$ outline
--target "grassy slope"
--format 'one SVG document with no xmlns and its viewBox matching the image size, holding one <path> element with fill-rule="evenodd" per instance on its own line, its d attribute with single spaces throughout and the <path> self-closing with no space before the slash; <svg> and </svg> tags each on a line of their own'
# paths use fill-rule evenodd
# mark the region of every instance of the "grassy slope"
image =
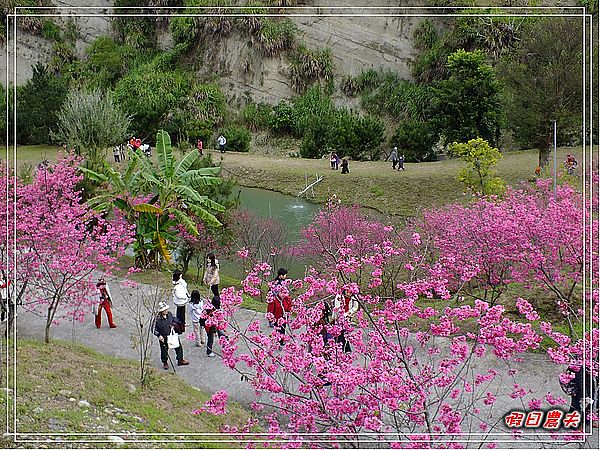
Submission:
<svg viewBox="0 0 600 450">
<path fill-rule="evenodd" d="M 338 171 L 330 171 L 328 160 L 324 159 L 316 160 L 293 158 L 276 158 L 247 154 L 227 153 L 222 162 L 225 175 L 237 177 L 239 183 L 245 186 L 263 188 L 282 192 L 286 194 L 295 195 L 305 187 L 305 173 L 314 181 L 316 174 L 322 175 L 324 180 L 314 188 L 316 202 L 326 202 L 331 195 L 336 194 L 343 202 L 355 204 L 375 209 L 386 214 L 403 217 L 412 216 L 420 209 L 455 202 L 462 202 L 466 200 L 463 186 L 457 179 L 458 171 L 464 166 L 460 160 L 448 160 L 429 163 L 405 164 L 406 171 L 399 172 L 391 170 L 391 162 L 350 162 L 350 174 L 343 175 Z M 537 164 L 537 152 L 533 151 L 508 152 L 498 166 L 498 174 L 513 186 L 520 181 L 532 178 Z M 581 162 L 581 149 L 561 148 L 558 153 L 559 164 L 564 160 L 567 153 L 573 153 Z M 219 161 L 220 155 L 215 155 L 214 161 Z"/>
<path fill-rule="evenodd" d="M 223 423 L 243 424 L 250 413 L 231 402 L 225 417 L 206 414 L 193 415 L 192 411 L 202 406 L 210 396 L 188 385 L 170 372 L 154 371 L 149 386 L 141 389 L 137 381 L 138 375 L 136 362 L 105 356 L 82 346 L 54 340 L 50 346 L 39 342 L 20 339 L 17 352 L 17 431 L 40 433 L 48 432 L 105 433 L 124 437 L 128 432 L 159 433 L 174 433 L 182 435 L 181 439 L 192 440 L 191 436 L 184 437 L 185 433 L 207 433 L 218 432 Z M 92 405 L 88 408 L 77 406 L 80 400 L 85 400 Z M 168 446 L 197 447 L 202 444 L 172 444 Z M 8 441 L 0 439 L 0 447 L 7 448 Z M 6 401 L 6 391 L 2 390 L 0 396 L 2 402 Z M 137 388 L 134 392 L 128 392 L 129 383 Z"/>
</svg>

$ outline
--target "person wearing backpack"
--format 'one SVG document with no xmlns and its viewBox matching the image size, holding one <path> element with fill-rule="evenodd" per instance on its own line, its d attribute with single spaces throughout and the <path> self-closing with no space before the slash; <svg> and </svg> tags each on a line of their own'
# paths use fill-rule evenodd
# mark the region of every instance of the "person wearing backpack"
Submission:
<svg viewBox="0 0 600 450">
<path fill-rule="evenodd" d="M 288 272 L 285 268 L 278 269 L 277 277 L 272 284 L 268 298 L 267 313 L 270 323 L 272 323 L 276 331 L 282 335 L 286 334 L 285 333 L 287 317 L 291 309 L 291 298 L 288 290 L 285 284 Z"/>
<path fill-rule="evenodd" d="M 173 301 L 176 307 L 176 316 L 185 326 L 186 320 L 186 306 L 189 300 L 190 296 L 187 288 L 187 284 L 183 278 L 181 270 L 174 270 L 172 280 L 173 286 Z"/>
<path fill-rule="evenodd" d="M 202 317 L 205 309 L 205 305 L 203 299 L 202 299 L 198 290 L 193 290 L 191 294 L 190 304 L 193 329 L 195 335 L 196 343 L 195 345 L 198 347 L 202 346 L 206 342 L 204 338 L 205 334 L 205 319 Z"/>
<path fill-rule="evenodd" d="M 589 426 L 592 422 L 593 405 L 597 401 L 598 389 L 597 380 L 583 364 L 577 366 L 568 366 L 566 373 L 574 377 L 567 383 L 561 383 L 561 387 L 565 393 L 571 397 L 571 403 L 569 412 L 578 411 L 581 415 L 581 426 L 584 422 Z M 595 422 L 594 426 L 598 426 Z"/>
<path fill-rule="evenodd" d="M 159 302 L 158 307 L 157 316 L 155 320 L 153 334 L 158 337 L 161 355 L 161 360 L 163 364 L 163 369 L 168 370 L 168 353 L 169 349 L 168 344 L 168 337 L 174 329 L 174 323 L 176 320 L 169 310 L 168 304 L 164 302 Z M 175 349 L 178 366 L 184 366 L 190 363 L 184 359 L 182 346 L 178 336 L 179 344 Z"/>
<path fill-rule="evenodd" d="M 225 146 L 227 142 L 226 138 L 225 138 L 222 133 L 218 138 L 217 141 L 218 142 L 221 153 L 225 154 Z"/>
<path fill-rule="evenodd" d="M 213 325 L 205 325 L 206 332 L 207 336 L 207 350 L 206 348 L 207 357 L 211 357 L 211 358 L 216 356 L 213 351 L 213 347 L 215 334 L 217 334 L 219 338 L 224 337 L 227 339 L 228 337 L 224 330 L 219 329 L 216 325 L 212 324 Z M 211 303 L 205 311 L 203 316 L 207 319 L 211 317 L 215 311 L 220 310 L 220 298 L 218 295 L 214 295 L 212 299 Z"/>
</svg>

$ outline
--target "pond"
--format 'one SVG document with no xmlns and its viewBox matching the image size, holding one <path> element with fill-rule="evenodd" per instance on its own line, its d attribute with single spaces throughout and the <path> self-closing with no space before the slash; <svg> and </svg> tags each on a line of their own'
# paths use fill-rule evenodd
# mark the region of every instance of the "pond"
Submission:
<svg viewBox="0 0 600 450">
<path fill-rule="evenodd" d="M 299 233 L 301 229 L 307 227 L 312 221 L 321 208 L 321 205 L 309 202 L 300 198 L 282 194 L 277 192 L 261 189 L 242 187 L 237 187 L 240 193 L 241 207 L 247 209 L 261 217 L 272 218 L 278 219 L 287 227 L 289 235 L 290 242 L 297 242 L 300 236 Z"/>
</svg>

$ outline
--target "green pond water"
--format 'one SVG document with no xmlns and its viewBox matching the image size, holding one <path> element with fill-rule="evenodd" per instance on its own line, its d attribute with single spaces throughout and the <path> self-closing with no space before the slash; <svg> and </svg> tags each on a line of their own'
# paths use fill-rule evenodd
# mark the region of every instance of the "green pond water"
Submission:
<svg viewBox="0 0 600 450">
<path fill-rule="evenodd" d="M 282 222 L 287 227 L 290 244 L 299 240 L 299 231 L 309 225 L 321 208 L 321 205 L 308 202 L 300 198 L 294 197 L 276 192 L 260 189 L 241 187 L 237 188 L 240 193 L 241 207 L 249 210 L 261 217 L 274 218 Z"/>
</svg>

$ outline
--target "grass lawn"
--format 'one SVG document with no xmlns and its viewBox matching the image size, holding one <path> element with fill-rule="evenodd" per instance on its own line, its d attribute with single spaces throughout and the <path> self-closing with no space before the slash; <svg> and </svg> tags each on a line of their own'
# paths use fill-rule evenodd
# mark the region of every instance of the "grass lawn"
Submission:
<svg viewBox="0 0 600 450">
<path fill-rule="evenodd" d="M 83 439 L 92 439 L 87 433 L 105 433 L 127 439 L 127 433 L 174 433 L 175 437 L 165 437 L 161 439 L 202 439 L 202 437 L 183 436 L 187 433 L 216 433 L 224 423 L 242 425 L 249 416 L 249 412 L 234 403 L 228 403 L 227 414 L 223 416 L 216 416 L 206 413 L 195 415 L 191 412 L 204 405 L 210 396 L 191 386 L 172 374 L 154 371 L 151 377 L 149 385 L 143 388 L 138 383 L 138 370 L 135 362 L 106 356 L 81 346 L 55 340 L 49 345 L 41 342 L 19 339 L 17 351 L 17 396 L 16 407 L 17 431 L 43 434 L 64 432 L 83 433 Z M 169 447 L 187 448 L 198 447 L 203 444 L 168 443 Z M 12 401 L 12 394 L 2 390 L 0 396 L 1 402 Z M 10 441 L 0 437 L 0 448 L 10 448 Z M 141 437 L 137 439 L 158 440 L 162 437 Z M 130 444 L 122 447 L 137 448 L 141 444 Z M 74 439 L 78 437 L 61 436 L 63 440 Z M 222 444 L 221 448 L 230 448 L 232 444 Z M 156 447 L 164 448 L 165 444 L 155 443 Z M 39 444 L 25 446 L 38 448 Z M 89 406 L 78 402 L 87 401 Z M 107 445 L 98 444 L 103 448 Z"/>
<path fill-rule="evenodd" d="M 354 204 L 374 209 L 388 215 L 403 218 L 413 216 L 420 210 L 453 202 L 465 202 L 468 198 L 464 193 L 464 185 L 457 180 L 458 171 L 465 165 L 461 161 L 454 159 L 427 163 L 405 164 L 406 171 L 393 171 L 389 162 L 350 162 L 350 173 L 346 175 L 331 170 L 327 159 L 320 160 L 282 157 L 268 157 L 259 155 L 236 153 L 226 153 L 221 162 L 224 169 L 224 175 L 236 178 L 241 185 L 273 190 L 296 196 L 305 186 L 305 173 L 314 181 L 317 173 L 324 180 L 314 187 L 314 202 L 324 203 L 334 194 L 345 203 Z M 507 152 L 498 166 L 498 174 L 510 184 L 515 185 L 521 181 L 533 178 L 539 154 L 535 151 Z M 561 148 L 558 152 L 559 165 L 564 161 L 567 153 L 572 153 L 581 162 L 581 148 Z M 214 154 L 213 158 L 218 164 L 221 154 Z"/>
<path fill-rule="evenodd" d="M 212 151 L 214 162 L 222 164 L 224 176 L 235 178 L 240 185 L 277 191 L 294 196 L 305 187 L 305 174 L 314 180 L 316 174 L 323 176 L 323 181 L 314 187 L 314 197 L 308 200 L 323 204 L 334 194 L 344 202 L 374 209 L 388 215 L 403 218 L 414 216 L 419 210 L 454 202 L 465 202 L 468 198 L 464 193 L 464 187 L 457 179 L 457 173 L 464 164 L 459 160 L 452 159 L 428 163 L 405 164 L 406 171 L 392 171 L 390 162 L 350 162 L 350 173 L 346 175 L 330 170 L 328 159 L 309 159 L 227 152 L 223 157 L 218 151 Z M 524 151 L 506 152 L 498 167 L 498 174 L 511 185 L 533 178 L 538 159 L 537 151 Z M 59 149 L 54 146 L 18 146 L 17 165 L 20 170 L 35 166 L 44 159 L 54 160 Z M 567 153 L 572 153 L 581 162 L 582 148 L 558 148 L 558 161 L 561 168 Z M 113 156 L 107 151 L 107 158 L 111 161 Z M 0 158 L 5 159 L 4 153 L 0 152 Z M 156 151 L 151 157 L 156 160 Z"/>
</svg>

